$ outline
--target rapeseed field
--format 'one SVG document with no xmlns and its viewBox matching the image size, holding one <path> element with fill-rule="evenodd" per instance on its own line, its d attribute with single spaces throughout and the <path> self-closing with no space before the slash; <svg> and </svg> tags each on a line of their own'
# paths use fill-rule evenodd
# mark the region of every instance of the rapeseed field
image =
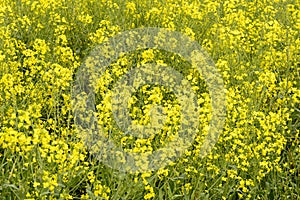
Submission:
<svg viewBox="0 0 300 200">
<path fill-rule="evenodd" d="M 217 199 L 300 199 L 300 1 L 296 0 L 200 0 L 11 0 L 0 0 L 0 198 L 6 199 Z M 173 52 L 189 52 L 189 47 L 175 38 L 160 36 L 156 43 L 162 42 L 161 48 L 141 48 L 120 53 L 118 58 L 109 60 L 117 49 L 104 47 L 124 32 L 133 30 L 152 30 L 162 29 L 166 33 L 181 33 L 182 37 L 200 45 L 214 68 L 218 75 L 214 76 L 204 69 L 200 70 L 183 55 L 179 55 Z M 172 86 L 140 81 L 136 88 L 129 96 L 125 96 L 126 73 L 134 74 L 138 70 L 142 70 L 142 75 L 154 74 L 155 79 Z M 94 104 L 82 105 L 76 103 L 80 95 L 81 83 L 94 76 L 95 83 L 83 88 L 92 87 Z M 101 62 L 97 58 L 97 52 L 110 62 L 100 76 L 81 75 L 82 67 L 91 65 L 99 71 Z M 126 35 L 125 42 L 115 44 L 120 49 L 137 41 L 147 41 L 146 37 L 139 40 L 139 35 Z M 193 114 L 192 100 L 177 97 L 176 90 L 195 99 L 198 105 L 196 120 Z M 101 133 L 85 138 L 92 118 Z M 216 98 L 220 91 L 212 92 L 213 84 L 220 84 L 224 89 L 225 99 Z M 190 90 L 177 90 L 176 80 L 182 78 L 182 84 L 190 85 Z M 128 132 L 123 131 L 121 121 L 129 119 L 133 125 Z M 133 158 L 134 165 L 123 156 L 124 151 L 128 155 L 145 155 Z M 93 109 L 93 115 L 79 115 L 77 105 L 83 114 L 87 108 Z M 159 161 L 147 160 L 156 152 L 161 152 Z M 103 141 L 110 140 L 121 151 L 116 151 Z M 184 126 L 187 130 L 185 139 L 180 138 L 180 131 Z M 115 156 L 118 162 L 105 162 Z M 81 96 L 85 103 L 91 96 Z M 179 150 L 177 155 L 177 145 L 187 145 Z M 126 108 L 114 110 L 117 104 Z M 216 119 L 218 112 L 225 115 Z M 175 71 L 162 71 L 168 67 Z M 127 111 L 125 118 L 120 111 Z M 210 135 L 215 131 L 219 132 L 215 135 Z"/>
</svg>

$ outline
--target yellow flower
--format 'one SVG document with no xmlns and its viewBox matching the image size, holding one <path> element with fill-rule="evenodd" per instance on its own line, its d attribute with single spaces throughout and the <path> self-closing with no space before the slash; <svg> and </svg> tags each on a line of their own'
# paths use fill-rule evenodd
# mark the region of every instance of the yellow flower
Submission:
<svg viewBox="0 0 300 200">
<path fill-rule="evenodd" d="M 128 12 L 133 13 L 136 11 L 136 6 L 134 2 L 126 2 L 126 9 L 128 9 Z"/>
</svg>

